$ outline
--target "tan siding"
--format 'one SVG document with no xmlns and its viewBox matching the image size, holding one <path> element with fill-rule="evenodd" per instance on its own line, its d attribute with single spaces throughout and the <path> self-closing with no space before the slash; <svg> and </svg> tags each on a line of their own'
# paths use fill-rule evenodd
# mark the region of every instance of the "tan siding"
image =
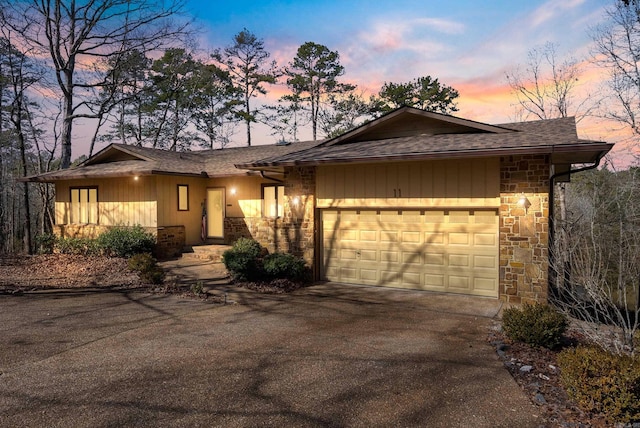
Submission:
<svg viewBox="0 0 640 428">
<path fill-rule="evenodd" d="M 105 226 L 120 225 L 133 225 L 137 224 L 147 227 L 157 227 L 157 221 L 155 177 L 140 177 L 137 181 L 132 178 L 93 179 L 70 181 L 64 181 L 56 183 L 56 201 L 55 205 L 56 217 L 56 224 L 69 224 L 70 220 L 69 211 L 70 211 L 69 192 L 69 187 L 98 187 L 98 224 Z"/>
<path fill-rule="evenodd" d="M 485 159 L 448 160 L 347 165 L 338 165 L 318 167 L 317 192 L 317 207 L 496 207 L 500 206 L 499 195 L 499 158 L 487 158 Z"/>
</svg>

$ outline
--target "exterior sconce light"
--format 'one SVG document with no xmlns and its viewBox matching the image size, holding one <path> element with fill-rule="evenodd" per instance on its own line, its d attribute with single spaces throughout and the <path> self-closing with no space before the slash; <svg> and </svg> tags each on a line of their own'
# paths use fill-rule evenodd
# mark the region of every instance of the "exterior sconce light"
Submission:
<svg viewBox="0 0 640 428">
<path fill-rule="evenodd" d="M 293 205 L 293 206 L 298 207 L 300 202 L 300 198 L 297 196 L 295 196 L 292 201 Z"/>
<path fill-rule="evenodd" d="M 230 194 L 232 195 L 236 195 L 237 191 L 238 190 L 234 187 L 233 186 L 230 190 Z"/>
<path fill-rule="evenodd" d="M 517 203 L 517 204 L 525 209 L 525 214 L 531 205 L 531 203 L 528 199 L 524 193 L 522 193 Z"/>
<path fill-rule="evenodd" d="M 138 181 L 139 179 L 139 175 L 138 177 L 137 175 L 133 177 L 134 181 Z"/>
</svg>

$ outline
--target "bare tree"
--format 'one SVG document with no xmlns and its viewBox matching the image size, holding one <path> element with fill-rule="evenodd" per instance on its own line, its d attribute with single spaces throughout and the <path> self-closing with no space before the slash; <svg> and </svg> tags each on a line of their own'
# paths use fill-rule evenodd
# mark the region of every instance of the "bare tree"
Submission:
<svg viewBox="0 0 640 428">
<path fill-rule="evenodd" d="M 96 118 L 96 113 L 87 108 L 94 89 L 109 83 L 102 70 L 92 69 L 91 64 L 134 50 L 145 52 L 153 51 L 183 36 L 188 24 L 175 19 L 183 7 L 181 0 L 156 1 L 140 0 L 93 0 L 80 2 L 75 0 L 33 0 L 16 2 L 12 0 L 0 0 L 0 24 L 9 27 L 21 37 L 21 42 L 47 55 L 55 71 L 55 78 L 62 95 L 61 168 L 69 167 L 71 160 L 73 122 L 79 118 Z"/>
<path fill-rule="evenodd" d="M 552 288 L 551 301 L 566 313 L 580 320 L 585 333 L 603 347 L 619 353 L 635 353 L 635 337 L 640 327 L 640 214 L 640 170 L 633 168 L 625 171 L 615 172 L 605 169 L 583 173 L 568 190 L 569 217 L 566 230 L 567 238 L 565 249 L 571 268 L 572 275 L 565 281 Z M 554 266 L 558 273 L 564 273 L 565 265 Z"/>
<path fill-rule="evenodd" d="M 616 1 L 614 5 L 607 9 L 608 22 L 597 27 L 593 33 L 593 38 L 595 43 L 594 54 L 597 63 L 608 70 L 609 74 L 608 86 L 610 90 L 610 94 L 614 102 L 607 105 L 607 110 L 603 115 L 630 127 L 635 135 L 640 135 L 640 71 L 638 60 L 640 56 L 640 4 L 635 1 Z"/>
<path fill-rule="evenodd" d="M 538 119 L 549 119 L 563 117 L 575 116 L 578 122 L 586 116 L 590 115 L 598 104 L 597 100 L 589 95 L 578 99 L 576 95 L 576 91 L 583 70 L 577 59 L 570 57 L 559 59 L 556 45 L 552 43 L 547 43 L 543 46 L 531 49 L 528 53 L 528 58 L 526 63 L 507 73 L 506 77 L 512 92 L 517 100 L 516 106 L 525 118 L 532 116 Z"/>
</svg>

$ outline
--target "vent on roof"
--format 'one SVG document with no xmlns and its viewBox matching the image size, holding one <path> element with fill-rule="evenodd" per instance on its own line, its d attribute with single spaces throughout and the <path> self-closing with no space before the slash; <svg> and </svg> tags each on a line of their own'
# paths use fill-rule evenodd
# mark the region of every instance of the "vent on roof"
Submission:
<svg viewBox="0 0 640 428">
<path fill-rule="evenodd" d="M 281 140 L 276 143 L 277 146 L 287 146 L 291 144 L 290 142 L 283 140 Z"/>
</svg>

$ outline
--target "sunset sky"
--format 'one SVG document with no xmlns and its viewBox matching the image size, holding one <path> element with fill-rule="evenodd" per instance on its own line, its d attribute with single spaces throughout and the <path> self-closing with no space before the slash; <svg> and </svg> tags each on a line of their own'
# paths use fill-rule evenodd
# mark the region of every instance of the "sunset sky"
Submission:
<svg viewBox="0 0 640 428">
<path fill-rule="evenodd" d="M 292 59 L 301 43 L 312 41 L 338 51 L 346 71 L 343 80 L 355 84 L 363 91 L 376 92 L 385 81 L 402 82 L 421 76 L 429 75 L 458 90 L 460 94 L 457 116 L 490 123 L 502 123 L 516 120 L 515 97 L 510 93 L 505 74 L 526 61 L 528 51 L 549 42 L 556 43 L 560 58 L 571 55 L 580 60 L 589 57 L 592 29 L 604 19 L 604 8 L 612 4 L 613 0 L 485 1 L 461 0 L 367 0 L 187 0 L 187 9 L 197 20 L 200 48 L 204 50 L 223 47 L 230 44 L 234 35 L 245 28 L 264 40 L 266 48 L 279 65 L 284 65 Z M 579 123 L 579 136 L 591 139 L 611 141 L 622 138 L 611 123 L 590 119 Z M 603 72 L 591 66 L 581 78 L 577 90 L 580 94 L 597 93 L 603 79 Z M 258 126 L 253 137 L 256 142 L 273 143 L 277 138 Z M 245 135 L 241 130 L 235 135 L 239 145 Z M 276 99 L 278 90 L 273 88 L 270 98 L 262 102 Z"/>
</svg>

